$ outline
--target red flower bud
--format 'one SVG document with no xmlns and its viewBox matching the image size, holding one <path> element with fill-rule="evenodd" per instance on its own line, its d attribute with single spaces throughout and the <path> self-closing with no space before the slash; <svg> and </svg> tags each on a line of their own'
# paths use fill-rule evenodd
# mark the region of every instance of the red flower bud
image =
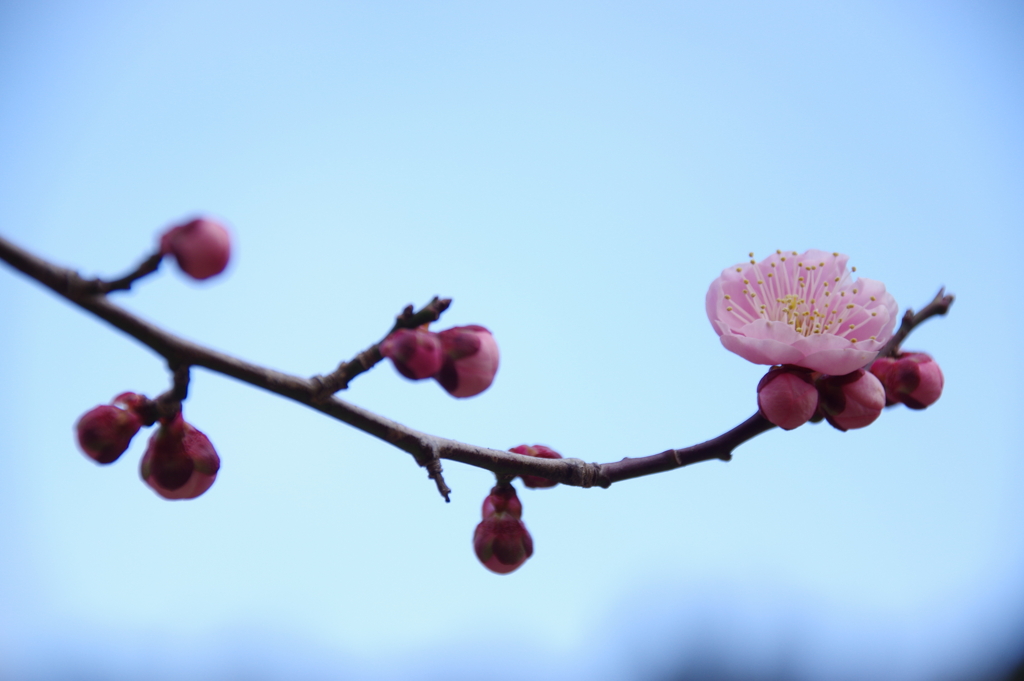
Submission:
<svg viewBox="0 0 1024 681">
<path fill-rule="evenodd" d="M 184 421 L 180 412 L 172 420 L 163 424 L 151 438 L 142 460 L 140 470 L 143 480 L 159 495 L 168 499 L 192 499 L 204 493 L 214 482 L 220 466 L 220 459 L 207 436 Z"/>
<path fill-rule="evenodd" d="M 510 449 L 511 452 L 524 455 L 548 459 L 559 459 L 563 458 L 559 453 L 543 445 L 536 445 L 532 446 L 524 445 L 520 445 Z M 557 482 L 537 475 L 523 475 L 521 478 L 526 486 L 532 488 L 545 488 L 552 487 L 558 484 Z"/>
<path fill-rule="evenodd" d="M 160 253 L 173 255 L 182 271 L 193 278 L 203 280 L 221 273 L 227 266 L 230 256 L 230 237 L 228 231 L 220 222 L 207 218 L 199 218 L 169 229 L 160 238 Z"/>
<path fill-rule="evenodd" d="M 784 365 L 771 368 L 762 378 L 757 387 L 758 406 L 762 414 L 773 424 L 785 430 L 792 430 L 804 424 L 814 416 L 818 403 L 818 392 L 813 383 L 811 370 L 791 365 Z"/>
<path fill-rule="evenodd" d="M 479 560 L 490 570 L 499 574 L 508 574 L 520 567 L 533 553 L 533 539 L 520 519 L 522 507 L 512 486 L 494 487 L 490 495 L 485 499 L 483 507 L 483 521 L 476 527 L 473 540 L 474 550 Z"/>
<path fill-rule="evenodd" d="M 510 516 L 485 518 L 476 528 L 473 541 L 475 553 L 483 565 L 493 572 L 500 574 L 508 574 L 519 568 L 533 553 L 533 545 L 532 538 L 522 521 Z"/>
<path fill-rule="evenodd" d="M 816 383 L 819 394 L 819 409 L 831 425 L 842 431 L 865 427 L 877 419 L 885 404 L 885 390 L 876 376 L 861 369 L 842 376 L 820 376 Z"/>
<path fill-rule="evenodd" d="M 517 496 L 515 489 L 510 485 L 505 486 L 497 486 L 492 489 L 490 494 L 484 500 L 482 508 L 482 517 L 486 519 L 491 516 L 498 514 L 506 514 L 518 519 L 522 514 L 522 506 Z"/>
<path fill-rule="evenodd" d="M 448 329 L 439 333 L 444 357 L 440 372 L 434 377 L 448 393 L 456 397 L 469 397 L 479 394 L 491 385 L 499 365 L 499 353 L 497 345 L 492 335 L 486 328 L 474 325 Z"/>
<path fill-rule="evenodd" d="M 887 405 L 902 403 L 913 409 L 923 409 L 934 403 L 941 395 L 944 383 L 944 378 L 939 366 L 932 357 L 924 353 L 909 352 L 900 354 L 895 358 L 880 358 L 871 365 L 871 372 L 879 378 L 885 389 Z"/>
<path fill-rule="evenodd" d="M 421 328 L 414 329 L 400 329 L 388 336 L 380 345 L 380 351 L 383 356 L 390 358 L 397 371 L 408 379 L 418 380 L 428 378 L 439 372 L 442 365 L 442 344 L 437 334 Z"/>
<path fill-rule="evenodd" d="M 100 464 L 109 464 L 119 458 L 127 449 L 133 437 L 140 429 L 142 422 L 138 415 L 132 411 L 112 405 L 101 405 L 85 413 L 78 421 L 75 426 L 77 438 L 80 447 L 85 454 Z"/>
</svg>

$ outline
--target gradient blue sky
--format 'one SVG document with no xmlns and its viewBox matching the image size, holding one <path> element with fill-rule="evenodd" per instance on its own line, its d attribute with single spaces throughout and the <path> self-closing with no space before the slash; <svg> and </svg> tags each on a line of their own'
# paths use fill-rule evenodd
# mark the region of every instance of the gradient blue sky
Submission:
<svg viewBox="0 0 1024 681">
<path fill-rule="evenodd" d="M 76 451 L 70 429 L 80 413 L 126 389 L 159 394 L 169 378 L 157 356 L 0 265 L 0 679 L 305 679 L 652 678 L 710 659 L 734 672 L 777 670 L 813 678 L 931 679 L 992 663 L 1024 638 L 1024 552 L 1019 285 L 1024 219 L 1024 8 L 1013 2 L 798 3 L 274 3 L 176 2 L 0 2 L 0 234 L 87 274 L 116 275 L 139 260 L 167 225 L 200 211 L 222 216 L 232 227 L 238 248 L 226 277 L 192 284 L 170 267 L 120 299 L 125 306 L 185 337 L 300 376 L 323 372 L 377 339 L 401 307 L 440 295 L 455 298 L 442 326 L 477 322 L 492 329 L 504 354 L 495 386 L 477 399 L 455 401 L 430 382 L 410 384 L 384 364 L 355 382 L 345 398 L 427 432 L 501 448 L 537 442 L 594 462 L 648 454 L 710 438 L 752 414 L 762 369 L 722 350 L 703 312 L 707 285 L 749 251 L 818 248 L 848 252 L 859 274 L 884 281 L 902 306 L 921 306 L 944 284 L 959 297 L 952 314 L 917 331 L 908 347 L 931 351 L 946 372 L 947 394 L 928 411 L 892 410 L 869 429 L 843 434 L 824 425 L 766 434 L 738 450 L 736 458 L 595 490 L 527 490 L 521 494 L 537 553 L 519 572 L 500 578 L 478 565 L 469 542 L 491 474 L 452 463 L 445 470 L 454 498 L 447 506 L 408 456 L 310 410 L 197 369 L 185 415 L 210 436 L 222 456 L 223 470 L 211 492 L 193 502 L 163 502 L 137 479 L 143 436 L 117 464 L 100 469 Z"/>
</svg>

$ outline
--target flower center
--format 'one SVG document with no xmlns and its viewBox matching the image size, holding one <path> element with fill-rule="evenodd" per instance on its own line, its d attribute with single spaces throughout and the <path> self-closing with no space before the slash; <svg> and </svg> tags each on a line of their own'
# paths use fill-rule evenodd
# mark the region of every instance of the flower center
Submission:
<svg viewBox="0 0 1024 681">
<path fill-rule="evenodd" d="M 838 261 L 839 254 L 833 253 L 831 259 L 819 251 L 812 262 L 809 252 L 801 257 L 795 252 L 777 252 L 758 263 L 751 252 L 750 266 L 735 269 L 743 274 L 742 305 L 734 298 L 735 294 L 725 296 L 728 302 L 727 310 L 745 322 L 761 319 L 785 323 L 805 337 L 813 335 L 836 335 L 857 343 L 855 330 L 876 315 L 872 310 L 877 302 L 875 296 L 867 296 L 860 288 L 860 281 L 854 282 L 845 266 L 845 257 Z"/>
</svg>

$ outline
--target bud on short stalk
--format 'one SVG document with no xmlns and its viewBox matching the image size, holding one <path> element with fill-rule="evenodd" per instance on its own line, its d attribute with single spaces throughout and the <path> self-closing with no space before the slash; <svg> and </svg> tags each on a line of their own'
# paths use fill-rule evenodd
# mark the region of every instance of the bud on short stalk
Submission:
<svg viewBox="0 0 1024 681">
<path fill-rule="evenodd" d="M 894 358 L 880 358 L 871 365 L 871 372 L 880 379 L 885 389 L 887 406 L 902 403 L 912 409 L 924 409 L 938 400 L 943 390 L 944 378 L 939 365 L 926 353 L 909 352 L 900 354 Z"/>
<path fill-rule="evenodd" d="M 151 438 L 141 463 L 140 472 L 143 479 L 156 493 L 167 499 L 191 499 L 203 494 L 214 482 L 220 466 L 220 459 L 207 436 L 183 420 L 180 412 L 163 424 Z"/>
<path fill-rule="evenodd" d="M 109 464 L 118 459 L 128 448 L 132 439 L 142 426 L 142 419 L 133 410 L 114 405 L 101 405 L 85 413 L 78 421 L 75 427 L 78 444 L 84 453 L 99 464 Z M 126 393 L 114 400 L 121 403 L 121 398 L 135 393 Z"/>
<path fill-rule="evenodd" d="M 388 336 L 380 345 L 381 355 L 390 359 L 398 372 L 407 378 L 417 380 L 429 378 L 440 371 L 442 364 L 442 345 L 439 335 L 422 328 L 400 329 Z"/>
<path fill-rule="evenodd" d="M 525 445 L 521 445 L 508 450 L 514 453 L 540 458 L 551 459 L 559 459 L 563 458 L 559 453 L 550 448 L 543 445 L 537 445 L 531 446 Z M 557 482 L 537 475 L 522 475 L 521 478 L 526 486 L 532 488 L 547 488 L 552 487 L 558 484 Z"/>
<path fill-rule="evenodd" d="M 788 365 L 784 365 L 771 368 L 760 381 L 757 387 L 758 406 L 762 414 L 773 424 L 785 430 L 792 430 L 804 424 L 813 417 L 818 405 L 818 392 L 813 381 L 813 372 L 809 369 Z"/>
<path fill-rule="evenodd" d="M 189 276 L 198 280 L 204 280 L 221 273 L 227 266 L 230 256 L 231 245 L 228 231 L 220 222 L 207 218 L 199 218 L 169 229 L 160 238 L 160 253 L 173 255 L 182 271 Z"/>
<path fill-rule="evenodd" d="M 448 393 L 456 397 L 462 398 L 476 395 L 487 389 L 492 383 L 499 364 L 499 353 L 497 345 L 492 335 L 486 328 L 477 325 L 450 328 L 439 333 L 444 357 L 441 369 L 434 377 Z"/>
<path fill-rule="evenodd" d="M 843 376 L 822 376 L 817 379 L 816 384 L 819 394 L 819 410 L 832 426 L 842 431 L 865 427 L 877 419 L 885 404 L 885 391 L 881 383 L 874 374 L 859 369 Z"/>
<path fill-rule="evenodd" d="M 532 538 L 521 520 L 522 507 L 514 489 L 509 485 L 494 487 L 483 503 L 483 520 L 475 529 L 473 541 L 475 553 L 483 565 L 493 572 L 500 574 L 508 574 L 520 567 L 533 553 L 533 545 Z"/>
</svg>

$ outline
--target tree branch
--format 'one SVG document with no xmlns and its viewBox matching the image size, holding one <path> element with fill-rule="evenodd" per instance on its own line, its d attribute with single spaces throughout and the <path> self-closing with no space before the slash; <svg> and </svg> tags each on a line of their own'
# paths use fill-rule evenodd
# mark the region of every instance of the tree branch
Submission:
<svg viewBox="0 0 1024 681">
<path fill-rule="evenodd" d="M 106 296 L 72 270 L 57 266 L 24 250 L 0 236 L 0 259 L 145 345 L 164 357 L 176 375 L 173 389 L 156 399 L 166 402 L 183 399 L 187 390 L 189 366 L 200 366 L 296 401 L 363 431 L 411 454 L 427 471 L 446 500 L 450 491 L 441 476 L 440 458 L 493 471 L 499 478 L 533 474 L 571 486 L 607 488 L 615 482 L 663 472 L 710 459 L 730 460 L 732 452 L 739 445 L 775 427 L 758 412 L 725 434 L 691 447 L 667 450 L 655 455 L 602 464 L 587 463 L 579 459 L 543 459 L 472 445 L 423 433 L 324 393 L 329 381 L 340 381 L 342 386 L 380 360 L 378 342 L 326 377 L 302 378 L 263 367 L 202 346 L 172 334 L 110 302 Z M 945 314 L 954 298 L 941 292 L 916 316 L 907 310 L 902 326 L 882 352 L 892 355 L 914 327 L 934 315 Z M 435 298 L 416 314 L 409 305 L 398 318 L 389 334 L 398 328 L 411 328 L 437 319 L 452 301 Z"/>
<path fill-rule="evenodd" d="M 945 288 L 941 287 L 931 302 L 926 305 L 921 311 L 915 314 L 909 307 L 905 312 L 900 327 L 878 353 L 880 357 L 894 357 L 898 352 L 903 342 L 913 329 L 927 320 L 934 316 L 943 316 L 947 314 L 949 309 L 955 300 L 955 296 L 951 294 L 945 294 Z"/>
</svg>

